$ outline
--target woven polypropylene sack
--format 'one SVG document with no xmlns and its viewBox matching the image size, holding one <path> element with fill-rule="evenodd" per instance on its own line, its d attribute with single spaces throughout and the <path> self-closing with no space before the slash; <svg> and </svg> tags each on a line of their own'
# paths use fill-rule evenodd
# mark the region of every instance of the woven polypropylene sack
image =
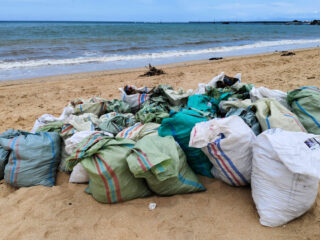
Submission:
<svg viewBox="0 0 320 240">
<path fill-rule="evenodd" d="M 38 185 L 53 186 L 55 182 L 56 171 L 60 161 L 60 137 L 58 133 L 52 132 L 47 132 L 31 133 L 20 131 L 16 131 L 16 136 L 12 136 L 11 138 L 0 138 L 0 145 L 6 150 L 10 152 L 8 160 L 8 163 L 5 168 L 5 180 L 14 187 L 26 187 Z"/>
<path fill-rule="evenodd" d="M 257 137 L 257 141 L 253 145 L 253 159 L 251 183 L 252 193 L 253 198 L 260 217 L 260 223 L 266 226 L 273 227 L 280 226 L 300 216 L 310 209 L 314 202 L 318 193 L 318 184 L 320 176 L 320 137 L 315 135 L 299 132 L 292 132 L 279 129 L 272 129 L 262 133 Z"/>
</svg>

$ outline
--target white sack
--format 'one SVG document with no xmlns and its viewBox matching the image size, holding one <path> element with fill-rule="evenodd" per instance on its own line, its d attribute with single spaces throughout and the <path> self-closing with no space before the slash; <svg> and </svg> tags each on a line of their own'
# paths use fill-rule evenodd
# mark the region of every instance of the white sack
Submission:
<svg viewBox="0 0 320 240">
<path fill-rule="evenodd" d="M 89 175 L 85 169 L 82 165 L 80 161 L 79 163 L 77 163 L 75 167 L 74 167 L 69 179 L 69 182 L 72 183 L 85 183 L 89 182 Z"/>
<path fill-rule="evenodd" d="M 273 90 L 263 87 L 261 87 L 257 88 L 253 87 L 250 92 L 250 100 L 251 98 L 252 102 L 256 102 L 258 100 L 262 98 L 273 98 L 275 99 L 284 106 L 288 109 L 290 109 L 290 107 L 288 106 L 286 98 L 287 98 L 287 93 L 283 92 L 279 90 Z"/>
<path fill-rule="evenodd" d="M 247 124 L 238 116 L 231 116 L 226 118 L 209 120 L 211 121 L 197 123 L 191 132 L 189 146 L 197 148 L 202 148 L 202 151 L 206 154 L 213 165 L 212 172 L 213 176 L 233 186 L 242 186 L 250 184 L 252 160 L 252 145 L 256 138 L 256 136 Z"/>
<path fill-rule="evenodd" d="M 99 132 L 97 131 L 83 131 L 75 133 L 72 137 L 71 137 L 66 140 L 65 141 L 65 151 L 70 155 L 71 155 L 81 142 L 86 138 L 93 134 Z M 89 176 L 88 174 L 81 164 L 82 163 L 78 163 L 73 169 L 69 179 L 69 182 L 74 183 L 85 183 L 89 181 Z M 100 132 L 98 133 L 102 133 L 107 136 L 113 137 L 113 134 L 112 134 L 105 132 Z"/>
<path fill-rule="evenodd" d="M 260 223 L 266 226 L 273 227 L 280 226 L 304 214 L 311 207 L 315 200 L 318 192 L 318 184 L 320 176 L 320 136 L 299 132 L 291 132 L 280 129 L 270 129 L 259 135 L 253 146 L 253 161 L 251 183 L 253 199 L 260 216 Z"/>
<path fill-rule="evenodd" d="M 130 87 L 140 91 L 144 91 L 146 93 L 139 93 L 128 95 L 126 93 L 124 89 L 123 88 L 119 88 L 119 90 L 121 93 L 121 99 L 125 102 L 130 105 L 131 109 L 134 111 L 138 111 L 141 107 L 142 104 L 149 99 L 150 95 L 149 93 L 152 89 L 145 87 L 138 88 L 132 85 Z"/>
<path fill-rule="evenodd" d="M 71 116 L 73 112 L 73 108 L 69 107 L 65 107 L 62 114 L 57 118 L 50 114 L 45 114 L 38 118 L 35 122 L 33 128 L 31 132 L 34 133 L 36 132 L 38 128 L 43 126 L 50 122 L 59 121 L 64 121 L 70 119 Z"/>
</svg>

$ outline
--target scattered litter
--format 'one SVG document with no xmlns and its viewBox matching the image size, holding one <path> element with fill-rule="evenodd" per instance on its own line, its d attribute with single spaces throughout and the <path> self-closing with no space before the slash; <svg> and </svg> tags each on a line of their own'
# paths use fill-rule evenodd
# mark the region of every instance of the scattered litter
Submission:
<svg viewBox="0 0 320 240">
<path fill-rule="evenodd" d="M 155 203 L 149 203 L 149 210 L 154 210 L 157 206 L 157 204 Z"/>
</svg>

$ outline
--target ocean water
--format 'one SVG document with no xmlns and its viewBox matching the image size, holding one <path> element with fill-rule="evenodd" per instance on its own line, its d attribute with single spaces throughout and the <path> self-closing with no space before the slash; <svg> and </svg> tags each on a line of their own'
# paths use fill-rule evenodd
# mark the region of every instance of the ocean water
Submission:
<svg viewBox="0 0 320 240">
<path fill-rule="evenodd" d="M 0 22 L 0 80 L 7 80 L 54 75 L 59 74 L 122 68 L 141 67 L 150 63 L 155 65 L 182 61 L 204 59 L 212 57 L 219 57 L 277 51 L 299 48 L 320 46 L 320 27 L 308 25 L 262 24 L 245 23 L 237 24 L 207 24 L 185 23 L 114 23 L 92 22 Z"/>
</svg>

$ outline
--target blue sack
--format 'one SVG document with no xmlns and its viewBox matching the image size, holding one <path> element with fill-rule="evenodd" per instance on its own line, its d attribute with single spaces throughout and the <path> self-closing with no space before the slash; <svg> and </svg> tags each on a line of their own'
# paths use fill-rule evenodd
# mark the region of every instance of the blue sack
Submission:
<svg viewBox="0 0 320 240">
<path fill-rule="evenodd" d="M 60 137 L 58 133 L 54 132 L 46 132 L 32 133 L 14 130 L 11 129 L 0 135 L 0 154 L 1 158 L 6 156 L 7 163 L 4 170 L 4 177 L 7 183 L 15 187 L 26 187 L 38 185 L 51 186 L 55 184 L 56 171 L 60 160 Z"/>
</svg>

